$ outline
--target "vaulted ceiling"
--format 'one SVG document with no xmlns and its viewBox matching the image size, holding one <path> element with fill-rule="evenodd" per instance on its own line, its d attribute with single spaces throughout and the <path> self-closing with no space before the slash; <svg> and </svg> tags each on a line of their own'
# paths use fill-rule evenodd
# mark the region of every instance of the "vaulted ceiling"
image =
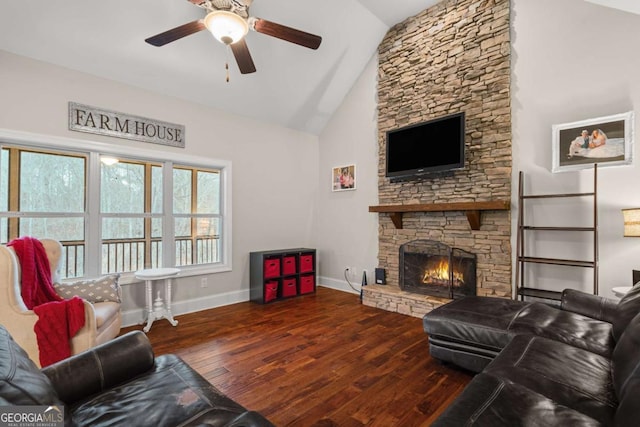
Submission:
<svg viewBox="0 0 640 427">
<path fill-rule="evenodd" d="M 391 26 L 435 4 L 440 0 L 294 0 L 254 0 L 248 14 L 322 36 L 323 40 L 319 50 L 312 50 L 252 31 L 245 38 L 257 69 L 257 73 L 241 75 L 232 54 L 207 31 L 202 31 L 161 47 L 154 47 L 144 42 L 146 38 L 205 16 L 206 11 L 187 0 L 63 0 L 59 1 L 2 1 L 0 5 L 0 49 L 160 93 L 315 134 L 320 132 L 376 50 L 378 45 Z M 230 83 L 226 82 L 225 64 L 228 60 L 230 67 Z"/>
<path fill-rule="evenodd" d="M 250 32 L 245 39 L 258 72 L 241 75 L 228 48 L 215 40 L 207 31 L 202 31 L 161 47 L 155 47 L 143 42 L 146 38 L 188 22 L 203 18 L 207 12 L 186 0 L 100 0 L 21 1 L 0 1 L 0 49 L 116 81 L 234 113 L 318 135 L 375 52 L 380 42 L 390 27 L 442 0 L 253 0 L 248 14 L 322 36 L 322 44 L 318 50 L 309 49 L 255 32 Z M 624 10 L 638 9 L 637 0 L 586 0 L 595 3 L 617 4 Z M 226 82 L 225 65 L 230 62 L 230 82 Z"/>
</svg>

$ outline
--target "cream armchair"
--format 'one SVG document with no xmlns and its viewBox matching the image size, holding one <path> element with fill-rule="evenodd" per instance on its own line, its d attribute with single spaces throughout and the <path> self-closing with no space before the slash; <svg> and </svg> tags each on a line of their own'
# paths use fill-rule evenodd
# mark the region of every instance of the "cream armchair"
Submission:
<svg viewBox="0 0 640 427">
<path fill-rule="evenodd" d="M 21 297 L 21 283 L 20 264 L 13 249 L 3 245 L 0 248 L 0 323 L 10 332 L 14 339 L 28 354 L 31 359 L 40 367 L 39 358 L 39 353 L 34 326 L 39 317 L 32 310 L 28 310 Z M 71 344 L 71 353 L 76 354 L 110 340 L 119 334 L 121 326 L 121 318 L 120 303 L 108 302 L 91 303 L 84 300 L 85 314 L 85 325 L 73 338 Z M 60 260 L 62 253 L 62 245 L 58 241 L 50 239 L 41 239 L 49 260 L 53 277 L 58 276 Z"/>
</svg>

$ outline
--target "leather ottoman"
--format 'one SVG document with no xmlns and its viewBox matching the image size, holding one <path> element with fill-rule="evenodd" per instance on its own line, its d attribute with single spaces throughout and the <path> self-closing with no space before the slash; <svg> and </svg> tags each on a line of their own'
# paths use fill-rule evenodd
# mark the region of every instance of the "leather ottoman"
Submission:
<svg viewBox="0 0 640 427">
<path fill-rule="evenodd" d="M 440 360 L 453 363 L 476 373 L 482 371 L 515 336 L 521 334 L 532 334 L 548 338 L 586 349 L 595 353 L 609 356 L 613 347 L 612 324 L 601 320 L 541 303 L 520 301 L 486 297 L 465 297 L 441 306 L 426 314 L 423 319 L 423 326 L 429 337 L 431 355 Z"/>
</svg>

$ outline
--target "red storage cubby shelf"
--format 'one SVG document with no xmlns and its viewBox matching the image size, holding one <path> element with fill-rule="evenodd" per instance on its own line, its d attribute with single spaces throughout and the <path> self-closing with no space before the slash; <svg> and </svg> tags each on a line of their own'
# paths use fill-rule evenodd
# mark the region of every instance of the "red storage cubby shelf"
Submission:
<svg viewBox="0 0 640 427">
<path fill-rule="evenodd" d="M 296 266 L 296 257 L 294 256 L 284 256 L 283 258 L 282 273 L 284 275 L 291 275 L 296 274 L 297 271 Z"/>
<path fill-rule="evenodd" d="M 294 278 L 291 278 L 283 279 L 282 294 L 283 297 L 289 297 L 297 295 L 297 280 L 294 276 Z"/>
<path fill-rule="evenodd" d="M 317 281 L 316 271 L 316 249 L 305 247 L 276 250 L 270 250 L 250 252 L 250 298 L 252 302 L 263 304 L 281 301 L 304 294 L 309 295 L 315 293 Z"/>
<path fill-rule="evenodd" d="M 264 260 L 264 278 L 272 278 L 280 276 L 280 258 L 268 258 Z"/>
<path fill-rule="evenodd" d="M 269 302 L 273 300 L 277 299 L 278 287 L 278 281 L 273 280 L 271 281 L 267 281 L 264 286 L 264 302 Z"/>
<path fill-rule="evenodd" d="M 309 275 L 304 275 L 300 276 L 300 294 L 304 294 L 313 293 L 315 290 L 315 276 L 312 274 L 307 274 Z"/>
<path fill-rule="evenodd" d="M 313 255 L 311 254 L 301 254 L 300 257 L 300 272 L 303 273 L 310 272 L 314 271 L 314 266 Z"/>
</svg>

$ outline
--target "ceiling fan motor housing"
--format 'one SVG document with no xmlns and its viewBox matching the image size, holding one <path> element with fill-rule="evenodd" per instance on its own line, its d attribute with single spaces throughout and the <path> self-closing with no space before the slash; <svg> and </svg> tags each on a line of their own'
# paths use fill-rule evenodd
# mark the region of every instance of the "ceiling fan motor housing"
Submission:
<svg viewBox="0 0 640 427">
<path fill-rule="evenodd" d="M 246 19 L 249 15 L 248 9 L 252 2 L 251 0 L 204 0 L 197 4 L 197 5 L 209 11 L 213 11 L 217 10 L 226 11 L 232 12 Z"/>
</svg>

